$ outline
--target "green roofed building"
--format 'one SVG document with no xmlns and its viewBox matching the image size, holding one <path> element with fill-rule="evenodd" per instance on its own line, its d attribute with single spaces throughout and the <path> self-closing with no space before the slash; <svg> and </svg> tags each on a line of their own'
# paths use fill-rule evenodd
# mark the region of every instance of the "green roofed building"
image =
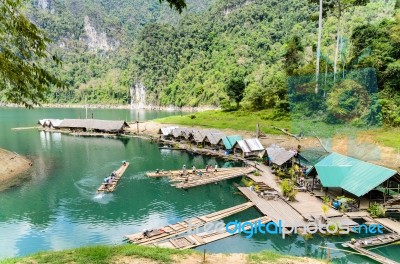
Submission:
<svg viewBox="0 0 400 264">
<path fill-rule="evenodd" d="M 227 136 L 222 138 L 224 145 L 226 150 L 231 150 L 234 144 L 238 141 L 242 140 L 242 137 L 238 135 L 234 135 L 232 136 Z"/>
<path fill-rule="evenodd" d="M 357 197 L 361 197 L 373 191 L 379 191 L 383 196 L 383 201 L 388 196 L 393 196 L 395 190 L 399 190 L 400 177 L 397 171 L 346 156 L 336 153 L 331 153 L 316 164 L 315 167 L 323 187 L 332 188 L 339 188 Z M 399 193 L 395 192 L 395 196 Z"/>
</svg>

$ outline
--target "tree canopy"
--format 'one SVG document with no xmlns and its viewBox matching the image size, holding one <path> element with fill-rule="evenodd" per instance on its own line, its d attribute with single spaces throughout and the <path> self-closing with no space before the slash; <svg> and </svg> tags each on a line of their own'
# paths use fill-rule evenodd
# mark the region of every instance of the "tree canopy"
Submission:
<svg viewBox="0 0 400 264">
<path fill-rule="evenodd" d="M 43 61 L 47 59 L 52 61 L 54 65 L 60 64 L 60 60 L 54 55 L 48 54 L 46 50 L 47 44 L 50 40 L 45 35 L 43 31 L 39 29 L 21 12 L 23 1 L 19 0 L 0 0 L 0 93 L 7 101 L 24 105 L 30 107 L 43 101 L 50 85 L 62 86 L 61 82 L 43 66 Z"/>
</svg>

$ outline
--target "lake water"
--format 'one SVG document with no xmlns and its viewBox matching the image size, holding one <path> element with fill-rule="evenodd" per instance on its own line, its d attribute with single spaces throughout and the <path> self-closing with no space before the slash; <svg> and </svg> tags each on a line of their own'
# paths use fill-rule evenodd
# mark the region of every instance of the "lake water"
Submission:
<svg viewBox="0 0 400 264">
<path fill-rule="evenodd" d="M 25 182 L 22 186 L 13 188 L 0 193 L 0 258 L 25 255 L 44 250 L 58 250 L 96 244 L 121 244 L 124 235 L 139 232 L 146 228 L 159 227 L 195 216 L 209 213 L 243 203 L 246 199 L 239 195 L 234 186 L 240 179 L 230 180 L 215 184 L 194 188 L 186 191 L 171 187 L 167 179 L 150 179 L 145 176 L 145 172 L 156 168 L 171 169 L 180 168 L 184 163 L 188 166 L 204 167 L 207 163 L 218 163 L 220 167 L 234 166 L 234 163 L 197 156 L 177 151 L 160 150 L 158 145 L 139 138 L 125 138 L 117 139 L 77 137 L 55 133 L 40 132 L 35 129 L 15 131 L 12 127 L 27 127 L 34 126 L 40 118 L 77 118 L 85 116 L 84 109 L 40 109 L 0 108 L 0 147 L 28 156 L 33 162 L 33 166 L 28 173 L 31 179 Z M 340 248 L 339 242 L 349 240 L 352 236 L 338 237 L 325 237 L 315 236 L 311 241 L 295 235 L 283 239 L 278 236 L 258 234 L 247 240 L 244 235 L 238 235 L 197 248 L 209 252 L 254 252 L 267 249 L 290 255 L 326 258 L 326 250 L 320 247 Z M 131 163 L 113 194 L 95 195 L 95 193 L 103 178 L 120 166 L 122 159 Z M 135 120 L 137 115 L 135 111 L 127 110 L 89 110 L 89 116 L 93 112 L 95 118 Z M 331 256 L 335 263 L 370 263 L 371 261 L 356 254 L 346 254 L 332 249 Z M 242 221 L 258 217 L 259 213 L 252 208 L 239 214 L 226 218 L 224 222 L 236 220 Z M 400 260 L 399 246 L 378 248 L 376 251 L 394 260 Z M 140 119 L 146 120 L 180 113 L 140 111 Z"/>
</svg>

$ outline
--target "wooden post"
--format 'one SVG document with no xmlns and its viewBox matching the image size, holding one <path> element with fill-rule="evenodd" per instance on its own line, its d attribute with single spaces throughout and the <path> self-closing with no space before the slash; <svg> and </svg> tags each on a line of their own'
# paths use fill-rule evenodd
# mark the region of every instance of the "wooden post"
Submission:
<svg viewBox="0 0 400 264">
<path fill-rule="evenodd" d="M 137 133 L 139 133 L 139 112 L 137 112 L 137 122 L 136 120 L 137 126 Z"/>
<path fill-rule="evenodd" d="M 256 138 L 259 138 L 260 134 L 259 123 L 257 123 L 256 128 Z"/>
<path fill-rule="evenodd" d="M 326 263 L 329 263 L 330 261 L 330 248 L 328 248 L 327 251 L 327 258 Z"/>
<path fill-rule="evenodd" d="M 203 263 L 206 263 L 206 249 L 204 249 L 203 258 Z"/>
</svg>

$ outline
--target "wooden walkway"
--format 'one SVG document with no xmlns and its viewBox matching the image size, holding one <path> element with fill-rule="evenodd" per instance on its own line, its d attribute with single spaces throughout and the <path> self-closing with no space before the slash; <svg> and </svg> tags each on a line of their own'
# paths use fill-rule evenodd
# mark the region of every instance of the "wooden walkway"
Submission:
<svg viewBox="0 0 400 264">
<path fill-rule="evenodd" d="M 351 245 L 349 247 L 363 255 L 380 263 L 385 264 L 398 264 L 400 263 L 377 254 L 372 252 L 364 248 L 358 247 Z"/>
<path fill-rule="evenodd" d="M 400 234 L 400 222 L 393 220 L 389 218 L 375 218 L 374 220 L 384 226 L 385 228 L 390 230 L 395 233 Z"/>
<path fill-rule="evenodd" d="M 312 196 L 307 192 L 298 192 L 294 202 L 290 202 L 290 205 L 297 211 L 306 219 L 312 221 L 323 216 L 328 218 L 333 217 L 338 217 L 344 215 L 336 210 L 330 207 L 325 215 L 322 209 L 323 201 L 314 196 Z"/>
<path fill-rule="evenodd" d="M 265 184 L 274 189 L 280 193 L 281 193 L 281 189 L 277 182 L 278 178 L 274 175 L 273 175 L 270 167 L 261 164 L 257 164 L 256 166 L 258 170 L 259 170 L 261 174 L 260 176 L 248 175 L 248 177 L 254 181 L 254 182 L 259 183 L 261 182 Z"/>
<path fill-rule="evenodd" d="M 178 180 L 179 182 L 175 184 L 171 184 L 177 188 L 185 189 L 212 183 L 234 178 L 241 176 L 246 175 L 255 171 L 255 169 L 251 167 L 238 167 L 236 168 L 218 172 L 206 173 L 201 176 L 191 174 L 191 176 L 179 179 Z"/>
<path fill-rule="evenodd" d="M 167 240 L 162 242 L 154 243 L 153 245 L 161 247 L 180 249 L 187 249 L 197 247 L 203 245 L 225 238 L 233 235 L 238 234 L 238 231 L 230 233 L 224 228 L 223 230 L 216 230 L 212 232 L 204 232 L 196 234 L 193 234 L 182 237 Z M 263 217 L 255 219 L 248 221 L 254 224 L 258 221 L 263 224 L 267 223 L 271 221 L 268 217 Z M 227 228 L 233 231 L 236 226 L 232 225 Z M 243 228 L 248 231 L 251 227 L 247 225 Z"/>
<path fill-rule="evenodd" d="M 277 223 L 280 219 L 285 227 L 302 227 L 307 224 L 302 216 L 295 210 L 286 202 L 279 197 L 273 200 L 268 200 L 264 198 L 259 197 L 256 192 L 252 191 L 246 187 L 238 187 L 239 190 L 252 202 L 262 214 L 268 216 L 273 222 Z"/>
<path fill-rule="evenodd" d="M 108 184 L 102 183 L 100 187 L 98 189 L 96 193 L 100 193 L 113 192 L 116 188 L 117 185 L 123 174 L 129 165 L 129 162 L 126 162 L 125 166 L 124 163 L 119 169 L 115 171 L 116 175 L 117 176 L 113 179 L 112 183 Z"/>
<path fill-rule="evenodd" d="M 396 264 L 400 263 L 390 259 L 389 259 L 378 254 L 374 253 L 364 248 L 369 247 L 376 246 L 393 243 L 400 240 L 400 235 L 396 234 L 383 234 L 385 235 L 380 235 L 372 237 L 365 238 L 354 241 L 354 242 L 351 241 L 341 244 L 345 247 L 349 247 L 365 256 L 370 258 L 378 262 L 386 264 Z"/>
<path fill-rule="evenodd" d="M 156 177 L 154 178 L 163 177 L 175 177 L 184 179 L 188 176 L 197 176 L 197 173 L 192 172 L 191 168 L 187 168 L 186 173 L 185 175 L 182 175 L 182 170 L 170 170 L 166 171 L 160 170 L 159 173 L 155 172 L 148 172 L 145 174 L 149 177 Z M 204 174 L 209 174 L 215 176 L 228 172 L 233 172 L 237 170 L 243 169 L 243 167 L 233 167 L 229 168 L 219 168 L 217 172 L 214 172 L 214 170 L 207 172 L 203 169 L 196 169 L 196 172 L 200 171 Z"/>
<path fill-rule="evenodd" d="M 222 210 L 209 214 L 203 216 L 195 217 L 191 219 L 180 222 L 150 231 L 148 236 L 144 236 L 143 232 L 125 236 L 130 243 L 143 244 L 147 244 L 154 243 L 158 241 L 167 239 L 189 231 L 190 231 L 190 228 L 196 228 L 204 225 L 207 223 L 219 220 L 228 216 L 238 213 L 247 209 L 253 206 L 253 203 L 249 202 Z"/>
</svg>

